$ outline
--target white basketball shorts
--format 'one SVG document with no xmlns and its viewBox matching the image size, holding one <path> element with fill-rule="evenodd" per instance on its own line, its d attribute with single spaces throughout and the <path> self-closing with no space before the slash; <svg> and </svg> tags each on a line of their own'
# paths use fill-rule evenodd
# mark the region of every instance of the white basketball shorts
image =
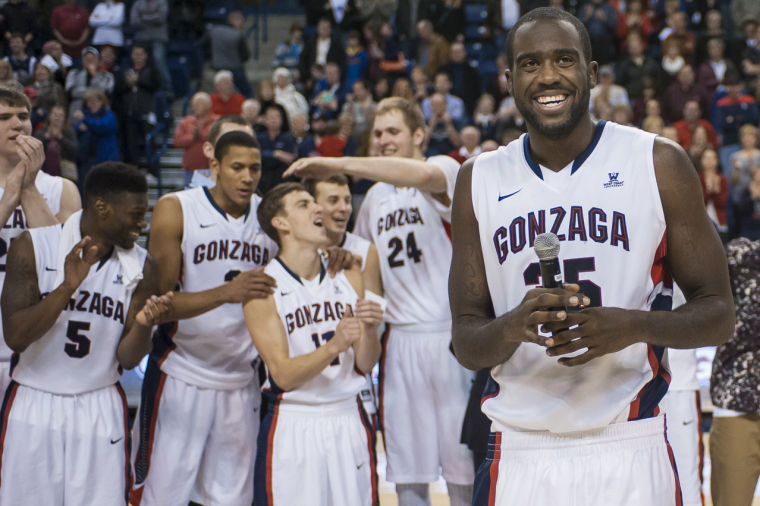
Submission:
<svg viewBox="0 0 760 506">
<path fill-rule="evenodd" d="M 699 400 L 699 392 L 691 390 L 668 391 L 660 405 L 661 409 L 666 415 L 667 437 L 673 451 L 683 494 L 683 506 L 702 506 L 702 472 L 704 453 L 701 428 L 701 412 Z"/>
<path fill-rule="evenodd" d="M 358 397 L 345 402 L 325 405 L 296 405 L 278 401 L 270 401 L 259 435 L 255 472 L 255 506 L 378 506 L 378 497 L 374 431 Z"/>
<path fill-rule="evenodd" d="M 499 432 L 491 434 L 487 458 L 478 470 L 473 498 L 473 506 L 529 505 L 534 506 L 682 506 L 680 488 L 671 450 L 665 437 L 664 416 L 644 420 L 614 424 L 605 428 L 564 434 L 554 434 L 547 432 Z"/>
<path fill-rule="evenodd" d="M 459 364 L 449 349 L 451 329 L 422 332 L 403 329 L 389 324 L 382 340 L 383 350 L 380 363 L 379 394 L 379 416 L 387 457 L 387 480 L 394 483 L 426 483 L 436 481 L 441 474 L 448 483 L 470 485 L 474 478 L 471 451 L 461 442 L 462 425 L 474 374 Z"/>
<path fill-rule="evenodd" d="M 37 390 L 12 382 L 9 387 L 2 411 L 2 432 L 0 436 L 0 504 L 5 506 L 54 505 L 125 505 L 131 481 L 129 459 L 129 440 L 126 397 L 119 384 L 78 395 L 59 395 Z"/>
<path fill-rule="evenodd" d="M 253 467 L 260 416 L 260 392 L 258 380 L 254 379 L 247 387 L 227 390 L 203 389 L 173 378 L 160 371 L 151 357 L 144 379 L 141 404 L 133 430 L 134 444 L 133 458 L 135 482 L 130 498 L 131 505 L 186 506 L 190 500 L 206 505 L 250 505 L 253 497 Z"/>
</svg>

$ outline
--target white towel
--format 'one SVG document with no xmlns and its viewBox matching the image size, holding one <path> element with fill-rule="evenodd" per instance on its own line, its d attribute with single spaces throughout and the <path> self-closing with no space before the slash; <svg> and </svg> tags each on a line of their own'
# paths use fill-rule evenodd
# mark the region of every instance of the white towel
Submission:
<svg viewBox="0 0 760 506">
<path fill-rule="evenodd" d="M 82 212 L 81 210 L 71 214 L 62 227 L 62 231 L 59 240 L 57 274 L 55 286 L 60 285 L 63 281 L 65 272 L 64 267 L 66 257 L 71 250 L 82 239 L 80 227 Z M 118 246 L 114 246 L 115 253 L 122 267 L 122 279 L 127 290 L 133 290 L 143 278 L 142 267 L 137 248 L 125 249 Z"/>
</svg>

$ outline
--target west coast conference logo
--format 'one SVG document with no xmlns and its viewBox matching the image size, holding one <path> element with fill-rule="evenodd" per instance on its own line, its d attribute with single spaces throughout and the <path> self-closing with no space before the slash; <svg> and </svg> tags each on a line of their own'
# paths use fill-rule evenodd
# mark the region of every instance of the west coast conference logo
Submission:
<svg viewBox="0 0 760 506">
<path fill-rule="evenodd" d="M 622 187 L 624 183 L 623 181 L 619 180 L 619 172 L 610 172 L 608 174 L 609 180 L 602 186 L 606 189 L 609 188 Z"/>
</svg>

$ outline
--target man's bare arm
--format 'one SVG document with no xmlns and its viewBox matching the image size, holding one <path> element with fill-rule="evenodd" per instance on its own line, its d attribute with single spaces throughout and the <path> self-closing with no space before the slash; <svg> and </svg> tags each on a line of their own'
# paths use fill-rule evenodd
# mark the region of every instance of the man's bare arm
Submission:
<svg viewBox="0 0 760 506">
<path fill-rule="evenodd" d="M 362 272 L 357 269 L 345 270 L 345 275 L 359 296 L 355 306 L 353 316 L 357 317 L 363 326 L 360 339 L 353 344 L 355 355 L 355 367 L 366 374 L 370 372 L 379 359 L 381 348 L 377 329 L 382 322 L 383 311 L 379 303 L 364 299 L 363 295 L 365 290 Z"/>
<path fill-rule="evenodd" d="M 449 277 L 449 293 L 453 322 L 453 345 L 456 357 L 465 367 L 474 370 L 490 367 L 506 362 L 522 342 L 531 342 L 543 345 L 545 340 L 536 333 L 538 325 L 548 322 L 565 320 L 566 311 L 548 310 L 552 307 L 577 306 L 582 298 L 574 293 L 578 290 L 577 285 L 567 285 L 565 289 L 536 289 L 529 291 L 522 303 L 517 307 L 499 317 L 495 316 L 486 277 L 477 221 L 472 206 L 471 191 L 472 171 L 474 163 L 472 159 L 465 163 L 459 173 L 454 196 L 452 215 L 452 234 L 453 254 Z"/>
<path fill-rule="evenodd" d="M 67 179 L 63 179 L 62 184 L 63 184 L 59 211 L 55 216 L 59 223 L 64 223 L 69 216 L 82 208 L 81 198 L 78 190 L 75 184 L 71 181 Z"/>
<path fill-rule="evenodd" d="M 371 244 L 368 250 L 364 269 L 362 274 L 363 282 L 365 290 L 369 290 L 378 295 L 383 295 L 384 291 L 382 281 L 380 265 L 378 252 L 375 245 Z"/>
<path fill-rule="evenodd" d="M 24 168 L 17 166 L 7 175 L 2 197 L 0 197 L 0 224 L 3 225 L 7 223 L 13 212 L 20 205 L 21 190 L 25 173 Z"/>
<path fill-rule="evenodd" d="M 17 167 L 24 167 L 25 174 L 20 195 L 20 203 L 26 216 L 28 226 L 31 228 L 56 225 L 59 221 L 49 207 L 36 186 L 36 178 L 44 161 L 44 147 L 41 141 L 31 136 L 19 135 L 17 139 L 16 151 L 20 158 Z"/>
<path fill-rule="evenodd" d="M 150 233 L 149 252 L 159 265 L 160 277 L 159 293 L 164 293 L 175 288 L 178 282 L 182 258 L 183 220 L 182 208 L 177 196 L 167 195 L 158 200 L 154 209 Z M 211 289 L 199 292 L 177 292 L 174 296 L 174 318 L 179 319 L 190 318 L 204 313 L 230 302 L 242 302 L 254 297 L 265 297 L 271 293 L 274 282 L 269 276 L 264 275 L 261 269 L 239 273 L 231 282 L 219 279 L 219 285 Z"/>
</svg>

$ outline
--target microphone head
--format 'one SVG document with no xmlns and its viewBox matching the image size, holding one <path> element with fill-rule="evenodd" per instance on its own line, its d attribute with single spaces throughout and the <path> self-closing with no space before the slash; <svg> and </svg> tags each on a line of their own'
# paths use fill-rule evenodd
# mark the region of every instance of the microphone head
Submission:
<svg viewBox="0 0 760 506">
<path fill-rule="evenodd" d="M 555 234 L 548 232 L 536 236 L 534 243 L 534 250 L 540 260 L 549 260 L 557 258 L 560 250 L 560 242 L 558 238 Z"/>
</svg>

